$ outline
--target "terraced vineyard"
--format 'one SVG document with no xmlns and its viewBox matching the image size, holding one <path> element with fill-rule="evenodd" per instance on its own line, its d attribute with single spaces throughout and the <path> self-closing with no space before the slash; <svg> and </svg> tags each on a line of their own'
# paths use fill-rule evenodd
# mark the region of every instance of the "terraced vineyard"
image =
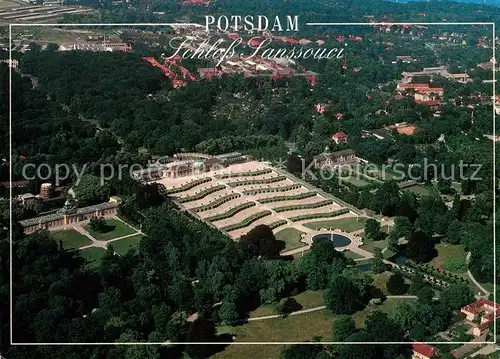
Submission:
<svg viewBox="0 0 500 359">
<path fill-rule="evenodd" d="M 183 208 L 194 213 L 202 220 L 207 221 L 236 239 L 258 225 L 268 225 L 275 233 L 289 226 L 303 225 L 301 223 L 313 222 L 318 219 L 333 219 L 342 216 L 352 216 L 349 209 L 338 203 L 333 197 L 329 198 L 319 194 L 315 189 L 306 187 L 290 178 L 284 173 L 279 174 L 267 165 L 257 162 L 247 162 L 212 172 L 208 172 L 188 177 L 171 178 L 157 181 L 166 187 L 166 193 Z"/>
</svg>

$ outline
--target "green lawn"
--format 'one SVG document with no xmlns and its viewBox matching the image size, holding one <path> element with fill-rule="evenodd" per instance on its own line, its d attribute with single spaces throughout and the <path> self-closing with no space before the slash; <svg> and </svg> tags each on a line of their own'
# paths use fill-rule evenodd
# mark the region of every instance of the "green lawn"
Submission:
<svg viewBox="0 0 500 359">
<path fill-rule="evenodd" d="M 80 251 L 81 256 L 89 261 L 88 265 L 91 267 L 95 267 L 99 266 L 101 260 L 105 253 L 105 249 L 103 248 L 96 247 L 92 247 Z"/>
<path fill-rule="evenodd" d="M 369 182 L 352 176 L 351 177 L 343 179 L 341 180 L 352 184 L 357 187 L 362 187 L 366 186 L 370 184 Z"/>
<path fill-rule="evenodd" d="M 93 231 L 87 223 L 84 227 L 92 236 L 98 240 L 105 241 L 127 235 L 135 233 L 136 231 L 118 220 L 114 219 L 107 219 L 106 222 L 107 225 L 113 228 L 113 229 L 107 232 L 103 233 Z"/>
<path fill-rule="evenodd" d="M 83 247 L 92 243 L 88 238 L 80 233 L 73 229 L 66 229 L 54 232 L 51 232 L 51 237 L 57 242 L 62 241 L 63 249 L 73 249 Z"/>
<path fill-rule="evenodd" d="M 302 247 L 306 245 L 305 243 L 301 242 L 301 238 L 302 232 L 294 228 L 285 228 L 275 234 L 276 239 L 285 243 L 284 251 L 286 250 L 290 250 Z"/>
<path fill-rule="evenodd" d="M 354 252 L 347 250 L 342 252 L 345 256 L 346 258 L 355 259 L 364 258 L 364 257 Z"/>
<path fill-rule="evenodd" d="M 363 242 L 363 244 L 360 248 L 373 253 L 375 247 L 377 247 L 381 249 L 385 248 L 388 244 L 388 240 L 386 239 L 381 240 L 377 241 L 374 241 L 370 239 L 365 239 L 364 237 Z"/>
<path fill-rule="evenodd" d="M 113 248 L 114 252 L 119 253 L 117 254 L 123 255 L 127 253 L 132 247 L 138 247 L 139 243 L 143 237 L 143 235 L 138 234 L 140 235 L 136 235 L 108 243 L 113 246 Z"/>
<path fill-rule="evenodd" d="M 302 309 L 308 309 L 324 305 L 323 295 L 323 291 L 315 291 L 307 290 L 297 295 L 292 296 L 298 303 L 302 305 Z M 275 304 L 264 304 L 259 307 L 250 313 L 248 314 L 250 318 L 259 317 L 273 315 L 277 314 L 275 308 Z"/>
<path fill-rule="evenodd" d="M 338 228 L 344 231 L 348 232 L 352 232 L 364 228 L 367 218 L 363 217 L 355 218 L 357 217 L 348 217 L 350 218 L 345 218 L 333 220 L 321 221 L 307 223 L 303 224 L 306 227 L 314 230 L 318 230 L 322 228 L 334 228 L 334 229 Z"/>
<path fill-rule="evenodd" d="M 467 269 L 465 264 L 466 260 L 466 253 L 461 245 L 453 245 L 444 243 L 440 243 L 435 246 L 438 253 L 438 257 L 434 258 L 430 263 L 437 268 L 446 270 L 452 272 L 456 272 L 458 273 L 465 272 Z M 464 264 L 462 268 L 457 270 L 453 270 L 449 266 L 447 262 L 448 261 L 452 260 L 455 259 L 459 262 L 461 262 Z"/>
<path fill-rule="evenodd" d="M 418 195 L 426 196 L 431 194 L 431 191 L 427 187 L 419 185 L 415 185 L 415 186 L 408 187 L 403 189 L 403 191 L 408 191 L 414 193 Z"/>
<path fill-rule="evenodd" d="M 321 336 L 323 341 L 330 341 L 332 324 L 337 316 L 330 314 L 326 309 L 282 318 L 276 318 L 258 321 L 249 322 L 243 325 L 231 326 L 221 326 L 218 330 L 219 334 L 232 334 L 236 336 L 235 342 L 279 342 L 286 341 L 290 342 L 311 340 L 315 336 Z M 225 350 L 214 355 L 212 358 L 220 359 L 269 358 L 279 358 L 281 351 L 286 347 L 283 345 L 258 345 L 254 346 L 246 345 L 229 345 Z M 400 299 L 387 299 L 383 304 L 358 312 L 353 315 L 355 322 L 358 327 L 363 327 L 365 320 L 370 313 L 376 310 L 382 311 L 392 315 L 394 303 Z"/>
</svg>

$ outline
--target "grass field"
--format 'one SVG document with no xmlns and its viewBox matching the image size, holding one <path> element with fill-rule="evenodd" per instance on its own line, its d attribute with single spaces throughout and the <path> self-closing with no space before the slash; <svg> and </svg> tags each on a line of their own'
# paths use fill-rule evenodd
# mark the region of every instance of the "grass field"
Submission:
<svg viewBox="0 0 500 359">
<path fill-rule="evenodd" d="M 285 248 L 282 250 L 290 250 L 302 247 L 306 245 L 305 243 L 301 242 L 301 236 L 302 232 L 294 228 L 285 228 L 275 234 L 276 239 L 285 243 Z"/>
<path fill-rule="evenodd" d="M 114 241 L 110 243 L 113 247 L 114 252 L 119 253 L 117 254 L 123 255 L 127 253 L 132 247 L 138 247 L 139 243 L 143 237 L 141 234 Z"/>
<path fill-rule="evenodd" d="M 466 257 L 466 253 L 461 245 L 455 245 L 440 243 L 435 246 L 438 253 L 438 257 L 434 258 L 430 263 L 437 268 L 441 269 L 445 269 L 451 271 L 450 268 L 446 269 L 445 266 L 446 261 L 453 259 L 456 259 L 464 263 L 464 267 L 456 272 L 465 272 L 467 269 L 465 265 Z"/>
<path fill-rule="evenodd" d="M 363 217 L 348 217 L 350 218 L 345 218 L 334 220 L 321 221 L 306 223 L 303 225 L 306 227 L 314 230 L 318 230 L 322 228 L 338 228 L 344 231 L 348 232 L 352 232 L 364 228 L 367 218 Z"/>
<path fill-rule="evenodd" d="M 258 321 L 249 322 L 243 325 L 235 326 L 224 326 L 219 328 L 219 334 L 235 334 L 237 342 L 260 342 L 303 341 L 310 340 L 315 336 L 321 336 L 323 341 L 331 341 L 331 334 L 332 324 L 336 317 L 325 310 L 318 311 L 290 316 L 283 318 L 276 318 Z M 225 350 L 214 355 L 213 358 L 219 359 L 270 358 L 279 358 L 281 352 L 286 346 L 275 345 L 271 346 L 263 345 L 229 345 Z M 358 312 L 353 315 L 355 321 L 358 327 L 364 326 L 364 321 L 371 312 L 377 310 L 385 312 L 392 316 L 392 309 L 395 302 L 402 299 L 388 299 L 381 305 Z"/>
<path fill-rule="evenodd" d="M 107 219 L 105 224 L 114 228 L 108 232 L 102 233 L 93 231 L 88 224 L 83 227 L 92 235 L 92 236 L 98 240 L 105 241 L 127 235 L 135 233 L 136 231 L 120 221 L 113 219 Z"/>
<path fill-rule="evenodd" d="M 92 247 L 80 251 L 81 256 L 89 261 L 89 266 L 92 267 L 97 267 L 100 263 L 101 260 L 105 253 L 105 249 L 96 247 Z"/>
<path fill-rule="evenodd" d="M 301 310 L 308 309 L 324 305 L 323 295 L 323 291 L 315 291 L 307 290 L 297 295 L 292 296 L 298 303 L 302 305 Z M 277 314 L 275 309 L 275 305 L 271 304 L 264 304 L 259 307 L 255 310 L 249 313 L 249 317 L 253 318 Z"/>
<path fill-rule="evenodd" d="M 426 187 L 420 185 L 416 185 L 414 186 L 408 187 L 403 189 L 403 191 L 408 191 L 418 195 L 426 196 L 431 194 L 431 190 Z"/>
<path fill-rule="evenodd" d="M 62 241 L 63 249 L 73 249 L 83 247 L 92 243 L 88 238 L 80 233 L 73 229 L 60 230 L 62 231 L 51 232 L 51 237 L 57 242 Z"/>
</svg>

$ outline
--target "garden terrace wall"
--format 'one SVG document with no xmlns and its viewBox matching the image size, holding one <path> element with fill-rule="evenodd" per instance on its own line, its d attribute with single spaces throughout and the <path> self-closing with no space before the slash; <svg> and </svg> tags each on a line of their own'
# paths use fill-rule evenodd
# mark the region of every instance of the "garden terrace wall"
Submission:
<svg viewBox="0 0 500 359">
<path fill-rule="evenodd" d="M 267 178 L 269 179 L 251 180 L 232 182 L 228 183 L 228 185 L 232 187 L 243 186 L 253 185 L 268 184 L 282 181 L 288 179 L 284 176 L 275 176 L 277 177 Z"/>
<path fill-rule="evenodd" d="M 222 190 L 226 188 L 224 185 L 220 185 L 206 189 L 195 195 L 182 198 L 177 198 L 178 203 L 185 203 L 198 200 L 203 198 L 212 193 Z"/>
<path fill-rule="evenodd" d="M 238 193 L 234 193 L 223 197 L 216 200 L 210 203 L 191 209 L 194 213 L 197 213 L 202 212 L 208 210 L 214 209 L 225 203 L 242 196 Z"/>
<path fill-rule="evenodd" d="M 239 205 L 231 209 L 224 213 L 205 218 L 205 220 L 212 222 L 218 221 L 229 218 L 233 216 L 237 213 L 242 211 L 248 208 L 256 206 L 257 205 L 253 202 L 248 202 Z"/>
<path fill-rule="evenodd" d="M 187 183 L 177 188 L 165 189 L 165 193 L 169 195 L 185 191 L 193 188 L 201 184 L 206 183 L 212 181 L 212 179 L 210 178 L 202 178 L 189 183 Z"/>
<path fill-rule="evenodd" d="M 319 213 L 296 216 L 288 219 L 294 222 L 311 219 L 327 218 L 334 217 L 344 214 L 348 213 L 351 211 L 349 209 L 345 208 L 340 210 L 328 213 Z"/>
<path fill-rule="evenodd" d="M 279 213 L 280 212 L 303 209 L 311 209 L 323 207 L 334 203 L 334 201 L 330 199 L 314 203 L 298 205 L 283 206 L 281 207 L 273 208 L 274 211 Z"/>
<path fill-rule="evenodd" d="M 220 179 L 224 179 L 234 177 L 246 177 L 257 176 L 270 173 L 274 172 L 270 169 L 263 169 L 265 170 L 250 171 L 246 172 L 234 173 L 228 173 L 217 175 L 216 174 L 215 178 Z"/>
<path fill-rule="evenodd" d="M 287 201 L 298 200 L 316 196 L 317 194 L 316 192 L 312 191 L 308 192 L 307 192 L 296 195 L 272 197 L 260 199 L 258 201 L 263 204 L 266 203 L 276 202 L 283 201 Z"/>
<path fill-rule="evenodd" d="M 257 194 L 261 193 L 278 192 L 284 192 L 298 189 L 302 187 L 300 184 L 295 184 L 281 187 L 263 188 L 256 189 L 252 190 L 246 190 L 243 192 L 245 195 L 249 195 L 253 193 Z"/>
<path fill-rule="evenodd" d="M 224 231 L 228 232 L 246 227 L 248 226 L 259 219 L 267 216 L 272 214 L 272 212 L 267 210 L 252 215 L 246 218 L 242 222 L 235 224 L 230 225 L 222 228 Z"/>
<path fill-rule="evenodd" d="M 287 221 L 285 220 L 281 220 L 273 222 L 269 224 L 268 223 L 268 227 L 272 230 L 278 227 L 287 223 Z"/>
</svg>

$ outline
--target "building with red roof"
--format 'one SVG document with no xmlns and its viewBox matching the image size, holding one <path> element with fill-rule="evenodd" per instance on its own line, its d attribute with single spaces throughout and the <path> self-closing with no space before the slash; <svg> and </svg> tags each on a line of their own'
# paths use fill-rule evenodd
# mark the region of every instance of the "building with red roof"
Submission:
<svg viewBox="0 0 500 359">
<path fill-rule="evenodd" d="M 428 359 L 437 357 L 438 353 L 436 349 L 431 346 L 428 345 L 423 343 L 413 343 L 412 346 L 413 355 L 412 353 L 412 359 Z"/>
<path fill-rule="evenodd" d="M 347 143 L 348 137 L 348 136 L 346 133 L 342 132 L 337 132 L 331 136 L 331 138 L 336 144 L 343 143 Z"/>
<path fill-rule="evenodd" d="M 405 91 L 409 89 L 413 89 L 413 90 L 425 88 L 429 88 L 429 84 L 425 83 L 399 83 L 397 86 L 397 90 L 401 91 Z"/>
<path fill-rule="evenodd" d="M 500 305 L 490 300 L 482 298 L 471 304 L 465 306 L 461 308 L 461 312 L 465 314 L 468 321 L 480 321 L 476 326 L 472 328 L 472 333 L 476 338 L 482 335 L 488 330 L 490 325 L 494 319 L 500 317 Z"/>
</svg>

